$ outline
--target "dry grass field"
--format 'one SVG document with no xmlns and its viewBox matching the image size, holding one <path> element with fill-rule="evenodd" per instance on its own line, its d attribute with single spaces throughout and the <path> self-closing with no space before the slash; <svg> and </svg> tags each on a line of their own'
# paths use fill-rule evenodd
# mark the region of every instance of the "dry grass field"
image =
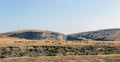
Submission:
<svg viewBox="0 0 120 62">
<path fill-rule="evenodd" d="M 8 58 L 0 59 L 0 62 L 120 62 L 120 55 L 94 55 L 92 56 L 89 55 L 85 56 L 48 56 L 34 57 L 27 57 L 13 58 Z"/>
<path fill-rule="evenodd" d="M 46 56 L 30 57 L 26 56 L 20 57 L 13 57 L 0 59 L 0 62 L 120 62 L 120 55 L 118 54 L 112 54 L 110 55 L 88 55 L 72 56 Z M 69 46 L 67 45 L 76 46 L 87 46 L 91 45 L 89 46 L 96 45 L 103 45 L 108 46 L 106 45 L 111 46 L 120 46 L 120 41 L 105 41 L 107 42 L 99 41 L 66 41 L 68 42 L 64 41 L 57 41 L 41 40 L 30 40 L 15 38 L 0 38 L 0 47 L 13 46 L 19 46 L 17 47 L 24 48 L 26 46 L 56 46 L 54 45 L 59 46 Z"/>
<path fill-rule="evenodd" d="M 60 46 L 65 45 L 77 45 L 81 46 L 90 45 L 107 45 L 105 46 L 109 45 L 113 46 L 111 45 L 115 46 L 113 45 L 118 46 L 120 45 L 120 41 L 90 41 L 92 40 L 88 41 L 62 41 L 48 40 L 30 40 L 15 38 L 0 38 L 0 46 L 12 46 L 10 45 L 14 46 L 12 45 L 17 46 L 31 45 L 62 45 Z"/>
</svg>

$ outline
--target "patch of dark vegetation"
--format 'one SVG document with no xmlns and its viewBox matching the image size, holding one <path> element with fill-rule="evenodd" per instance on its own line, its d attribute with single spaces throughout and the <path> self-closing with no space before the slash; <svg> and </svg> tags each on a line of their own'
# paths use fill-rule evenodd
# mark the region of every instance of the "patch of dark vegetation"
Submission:
<svg viewBox="0 0 120 62">
<path fill-rule="evenodd" d="M 74 55 L 99 55 L 104 54 L 102 55 L 107 54 L 119 54 L 118 51 L 119 53 L 119 49 L 120 47 L 118 46 L 78 46 L 80 47 L 76 46 L 77 47 L 69 46 L 26 46 L 26 47 L 21 49 L 20 47 L 10 46 L 6 47 L 1 47 L 0 52 L 0 58 L 11 57 L 18 57 L 27 56 L 31 57 L 38 56 L 56 56 L 61 55 L 65 56 Z"/>
</svg>

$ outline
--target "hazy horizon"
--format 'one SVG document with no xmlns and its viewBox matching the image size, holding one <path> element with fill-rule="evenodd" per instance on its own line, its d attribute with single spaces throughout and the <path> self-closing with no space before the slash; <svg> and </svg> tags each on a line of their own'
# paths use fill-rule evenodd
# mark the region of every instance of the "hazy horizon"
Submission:
<svg viewBox="0 0 120 62">
<path fill-rule="evenodd" d="M 29 29 L 46 30 L 63 33 L 65 34 L 69 34 L 81 32 L 97 30 L 103 29 L 120 28 L 120 0 L 99 0 L 101 1 L 95 0 L 0 0 L 0 28 L 1 28 L 0 32 L 6 32 L 18 30 Z"/>
</svg>

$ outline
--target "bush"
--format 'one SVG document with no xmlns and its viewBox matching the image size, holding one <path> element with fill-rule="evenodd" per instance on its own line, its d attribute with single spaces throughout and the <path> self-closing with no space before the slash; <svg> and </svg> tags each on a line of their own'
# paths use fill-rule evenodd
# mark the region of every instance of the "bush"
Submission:
<svg viewBox="0 0 120 62">
<path fill-rule="evenodd" d="M 80 52 L 84 52 L 85 54 L 86 50 L 86 47 L 82 47 L 80 50 Z"/>
<path fill-rule="evenodd" d="M 0 56 L 0 58 L 5 58 L 5 56 Z"/>
<path fill-rule="evenodd" d="M 25 56 L 27 53 L 28 52 L 20 52 L 20 56 Z"/>
</svg>

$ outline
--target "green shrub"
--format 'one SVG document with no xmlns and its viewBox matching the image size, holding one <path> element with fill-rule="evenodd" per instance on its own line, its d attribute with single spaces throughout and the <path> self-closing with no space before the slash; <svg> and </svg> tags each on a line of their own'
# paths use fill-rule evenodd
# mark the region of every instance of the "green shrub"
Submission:
<svg viewBox="0 0 120 62">
<path fill-rule="evenodd" d="M 19 52 L 20 56 L 24 56 L 27 55 L 27 52 L 20 52 L 20 54 Z"/>
<path fill-rule="evenodd" d="M 82 47 L 80 50 L 80 52 L 85 52 L 86 51 L 86 47 Z"/>
</svg>

